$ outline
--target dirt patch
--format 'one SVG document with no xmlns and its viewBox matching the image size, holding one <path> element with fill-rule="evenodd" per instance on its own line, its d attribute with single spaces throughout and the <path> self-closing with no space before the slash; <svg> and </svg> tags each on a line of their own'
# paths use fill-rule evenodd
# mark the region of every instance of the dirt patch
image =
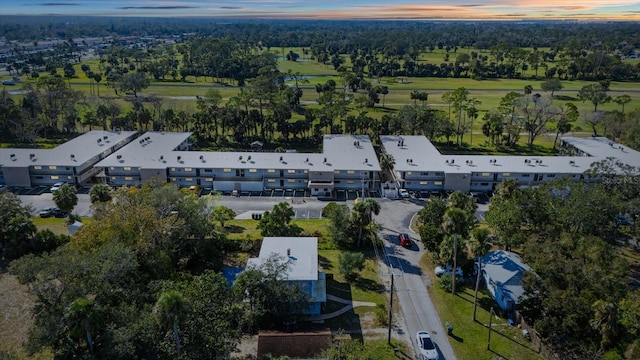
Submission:
<svg viewBox="0 0 640 360">
<path fill-rule="evenodd" d="M 0 317 L 0 350 L 10 352 L 19 353 L 23 344 L 27 339 L 28 331 L 33 322 L 33 318 L 32 314 L 34 303 L 25 286 L 21 285 L 15 276 L 5 273 L 0 273 L 0 309 L 2 309 L 2 314 Z"/>
</svg>

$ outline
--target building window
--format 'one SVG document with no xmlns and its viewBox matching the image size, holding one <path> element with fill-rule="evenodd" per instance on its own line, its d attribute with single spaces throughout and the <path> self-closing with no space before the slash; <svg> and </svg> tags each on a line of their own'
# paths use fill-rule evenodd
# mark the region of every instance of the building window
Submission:
<svg viewBox="0 0 640 360">
<path fill-rule="evenodd" d="M 47 167 L 51 170 L 56 170 L 57 168 L 57 166 L 51 165 Z"/>
<path fill-rule="evenodd" d="M 41 180 L 45 178 L 42 176 L 37 176 L 36 175 L 35 179 Z"/>
<path fill-rule="evenodd" d="M 479 185 L 483 186 L 487 186 L 490 184 L 486 183 L 482 183 Z"/>
<path fill-rule="evenodd" d="M 208 182 L 212 182 L 213 180 L 213 178 L 205 178 L 204 180 Z"/>
<path fill-rule="evenodd" d="M 185 178 L 184 180 L 188 182 L 190 182 L 194 179 L 190 178 Z"/>
<path fill-rule="evenodd" d="M 552 178 L 556 176 L 555 174 L 547 174 L 548 179 L 549 178 Z"/>
<path fill-rule="evenodd" d="M 111 171 L 115 170 L 115 167 L 110 167 L 110 170 L 113 170 Z"/>
<path fill-rule="evenodd" d="M 176 168 L 171 168 L 171 171 L 174 172 L 176 171 Z"/>
<path fill-rule="evenodd" d="M 212 169 L 204 169 L 204 172 L 208 173 L 212 172 Z"/>
<path fill-rule="evenodd" d="M 132 181 L 133 179 L 133 177 L 125 177 L 124 179 L 127 181 Z"/>
<path fill-rule="evenodd" d="M 488 172 L 483 172 L 482 175 L 484 177 L 490 177 L 490 173 Z"/>
<path fill-rule="evenodd" d="M 352 180 L 347 180 L 347 184 L 354 184 L 354 181 Z"/>
<path fill-rule="evenodd" d="M 58 180 L 59 178 L 60 177 L 56 175 L 52 175 L 51 178 L 51 180 Z"/>
<path fill-rule="evenodd" d="M 429 176 L 429 173 L 427 172 L 421 172 L 420 175 L 423 176 Z"/>
<path fill-rule="evenodd" d="M 256 173 L 257 171 L 257 169 L 249 169 L 249 172 L 252 173 Z"/>
<path fill-rule="evenodd" d="M 276 181 L 276 179 L 267 179 L 267 182 L 270 183 L 275 183 Z"/>
<path fill-rule="evenodd" d="M 111 180 L 115 182 L 116 181 L 116 177 L 111 177 Z"/>
<path fill-rule="evenodd" d="M 530 177 L 530 174 L 522 174 L 522 177 Z"/>
<path fill-rule="evenodd" d="M 411 176 L 413 174 L 411 173 L 413 172 L 410 171 L 406 172 L 407 177 L 408 176 Z"/>
<path fill-rule="evenodd" d="M 306 169 L 302 171 L 304 172 L 302 173 L 307 174 L 308 172 L 308 170 Z"/>
<path fill-rule="evenodd" d="M 35 171 L 36 170 L 40 170 L 42 167 L 39 165 L 35 165 L 37 166 L 34 166 Z"/>
<path fill-rule="evenodd" d="M 124 167 L 123 170 L 126 171 L 131 171 L 131 167 Z"/>
<path fill-rule="evenodd" d="M 442 185 L 442 181 L 435 181 L 434 184 L 436 186 L 440 186 Z"/>
<path fill-rule="evenodd" d="M 231 171 L 231 169 L 230 168 L 227 168 L 223 169 L 223 172 L 228 173 L 232 172 Z"/>
<path fill-rule="evenodd" d="M 290 183 L 294 183 L 297 181 L 294 179 L 288 179 L 287 182 Z"/>
<path fill-rule="evenodd" d="M 287 172 L 290 174 L 295 174 L 296 172 L 296 170 L 289 169 Z"/>
<path fill-rule="evenodd" d="M 173 182 L 176 182 L 177 180 L 177 178 L 171 178 L 172 183 Z"/>
<path fill-rule="evenodd" d="M 267 172 L 270 173 L 275 173 L 275 169 L 268 169 Z"/>
<path fill-rule="evenodd" d="M 435 175 L 438 176 L 444 176 L 444 172 L 436 172 Z"/>
<path fill-rule="evenodd" d="M 334 170 L 334 174 L 340 174 L 340 170 Z"/>
<path fill-rule="evenodd" d="M 428 181 L 420 181 L 419 184 L 422 185 L 428 185 Z"/>
<path fill-rule="evenodd" d="M 184 171 L 187 172 L 191 172 L 192 170 L 192 168 L 184 168 Z"/>
<path fill-rule="evenodd" d="M 348 169 L 347 174 L 351 175 L 355 174 L 355 171 L 351 170 L 349 170 Z"/>
<path fill-rule="evenodd" d="M 506 172 L 501 175 L 504 177 L 509 177 L 512 175 L 510 173 Z"/>
</svg>

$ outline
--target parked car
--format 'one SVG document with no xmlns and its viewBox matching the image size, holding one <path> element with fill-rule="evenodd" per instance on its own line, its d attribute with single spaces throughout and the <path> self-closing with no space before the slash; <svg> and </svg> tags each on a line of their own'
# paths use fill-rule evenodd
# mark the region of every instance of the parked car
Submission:
<svg viewBox="0 0 640 360">
<path fill-rule="evenodd" d="M 45 208 L 39 211 L 39 216 L 42 218 L 47 218 L 53 216 L 54 212 L 57 208 L 53 207 L 49 207 L 51 208 Z"/>
<path fill-rule="evenodd" d="M 416 335 L 416 340 L 420 353 L 420 360 L 438 360 L 439 356 L 438 352 L 428 332 L 426 331 L 419 331 Z"/>
<path fill-rule="evenodd" d="M 59 190 L 64 184 L 65 186 L 65 182 L 56 182 L 50 189 L 50 191 L 53 192 Z"/>
<path fill-rule="evenodd" d="M 443 266 L 437 266 L 435 269 L 435 274 L 439 277 L 446 273 L 451 274 L 452 272 L 452 267 L 451 265 L 450 265 Z M 455 272 L 457 277 L 461 277 L 463 276 L 463 272 L 461 268 L 459 267 L 458 267 Z"/>
<path fill-rule="evenodd" d="M 405 189 L 399 189 L 399 196 L 403 198 L 409 198 L 410 196 L 409 192 Z"/>
<path fill-rule="evenodd" d="M 68 213 L 56 207 L 57 208 L 53 208 L 52 215 L 57 218 L 63 218 L 67 216 L 68 214 Z"/>
<path fill-rule="evenodd" d="M 188 191 L 194 194 L 199 195 L 200 191 L 200 186 L 196 185 L 191 185 L 193 186 L 189 186 Z"/>
<path fill-rule="evenodd" d="M 411 240 L 408 234 L 404 233 L 399 235 L 399 241 L 400 245 L 406 248 L 411 248 L 412 244 Z"/>
</svg>

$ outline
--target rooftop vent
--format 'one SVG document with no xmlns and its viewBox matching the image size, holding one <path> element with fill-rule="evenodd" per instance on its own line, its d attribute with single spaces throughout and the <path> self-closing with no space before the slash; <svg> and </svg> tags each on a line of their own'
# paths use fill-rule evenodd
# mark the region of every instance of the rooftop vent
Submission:
<svg viewBox="0 0 640 360">
<path fill-rule="evenodd" d="M 539 158 L 537 161 L 536 159 L 536 164 L 541 164 L 542 162 L 541 158 L 540 160 Z"/>
<path fill-rule="evenodd" d="M 241 155 L 240 154 L 238 161 L 242 161 L 243 160 L 243 156 Z"/>
<path fill-rule="evenodd" d="M 569 160 L 570 165 L 573 165 L 571 166 L 575 165 L 575 161 L 571 160 L 570 162 Z"/>
<path fill-rule="evenodd" d="M 287 256 L 291 256 L 291 250 L 289 247 L 287 250 Z"/>
<path fill-rule="evenodd" d="M 366 158 L 365 157 L 364 163 L 368 163 L 368 159 Z"/>
<path fill-rule="evenodd" d="M 104 140 L 108 139 L 108 136 L 106 135 L 104 136 L 103 137 Z"/>
<path fill-rule="evenodd" d="M 76 157 L 74 156 L 76 155 L 72 154 L 70 155 L 71 159 L 74 159 Z"/>
<path fill-rule="evenodd" d="M 280 156 L 279 161 L 282 162 L 283 160 L 283 156 Z"/>
<path fill-rule="evenodd" d="M 247 158 L 248 161 L 251 161 L 251 156 L 250 154 Z"/>
<path fill-rule="evenodd" d="M 121 159 L 122 157 L 122 155 L 117 155 L 117 159 Z"/>
<path fill-rule="evenodd" d="M 309 163 L 309 158 L 306 158 L 305 163 Z"/>
<path fill-rule="evenodd" d="M 200 155 L 199 158 L 200 160 L 204 160 L 204 156 L 202 155 Z"/>
<path fill-rule="evenodd" d="M 29 155 L 31 160 L 32 159 L 35 157 L 35 154 L 31 154 Z"/>
<path fill-rule="evenodd" d="M 177 160 L 180 161 L 181 161 L 182 157 L 181 159 L 181 156 L 177 156 Z"/>
<path fill-rule="evenodd" d="M 103 139 L 98 138 L 97 141 L 98 144 L 100 144 L 102 140 Z"/>
<path fill-rule="evenodd" d="M 164 157 L 162 154 L 160 157 L 161 162 L 163 159 L 164 161 Z"/>
<path fill-rule="evenodd" d="M 10 158 L 14 158 L 15 156 L 15 155 L 13 152 L 11 155 L 10 153 Z"/>
<path fill-rule="evenodd" d="M 524 159 L 524 163 L 526 164 L 530 163 L 530 160 L 528 159 Z"/>
<path fill-rule="evenodd" d="M 323 163 L 327 164 L 325 163 L 327 163 L 327 159 L 325 156 Z"/>
</svg>

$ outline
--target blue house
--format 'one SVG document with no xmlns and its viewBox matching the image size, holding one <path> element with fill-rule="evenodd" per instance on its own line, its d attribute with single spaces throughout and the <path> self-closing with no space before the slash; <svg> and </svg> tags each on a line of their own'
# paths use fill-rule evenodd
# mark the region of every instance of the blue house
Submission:
<svg viewBox="0 0 640 360">
<path fill-rule="evenodd" d="M 481 258 L 482 272 L 488 291 L 502 309 L 506 311 L 512 311 L 519 302 L 524 293 L 522 282 L 525 272 L 531 271 L 531 268 L 523 262 L 519 255 L 512 252 L 504 251 L 500 250 L 487 253 L 484 257 Z"/>
<path fill-rule="evenodd" d="M 258 268 L 268 259 L 274 254 L 278 255 L 289 264 L 289 270 L 285 281 L 297 286 L 307 295 L 310 301 L 310 307 L 302 313 L 309 315 L 316 315 L 321 313 L 321 305 L 326 302 L 326 274 L 318 270 L 318 241 L 317 237 L 264 237 L 258 258 L 250 258 L 247 263 L 247 268 L 255 267 Z"/>
</svg>

